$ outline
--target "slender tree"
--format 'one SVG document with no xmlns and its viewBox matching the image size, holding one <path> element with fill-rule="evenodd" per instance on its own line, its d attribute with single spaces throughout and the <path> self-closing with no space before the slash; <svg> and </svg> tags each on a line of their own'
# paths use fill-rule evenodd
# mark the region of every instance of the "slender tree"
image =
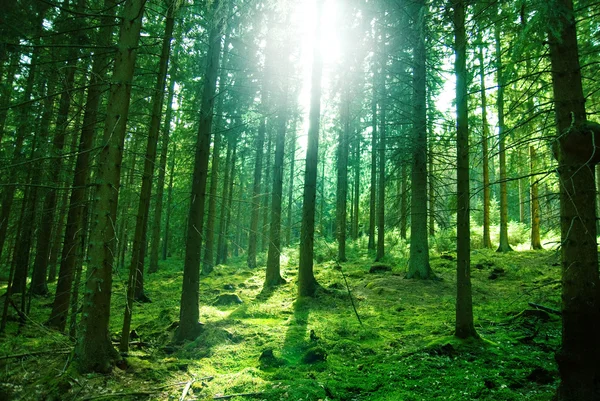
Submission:
<svg viewBox="0 0 600 401">
<path fill-rule="evenodd" d="M 470 219 L 469 158 L 468 95 L 467 81 L 466 54 L 467 41 L 465 26 L 465 2 L 461 0 L 453 0 L 453 18 L 455 38 L 454 46 L 455 50 L 456 96 L 457 130 L 457 287 L 455 336 L 459 338 L 477 337 L 473 322 L 472 299 L 470 275 Z"/>
<path fill-rule="evenodd" d="M 62 248 L 57 286 L 48 325 L 60 331 L 64 331 L 66 326 L 67 313 L 71 298 L 71 289 L 73 281 L 73 275 L 82 262 L 81 247 L 86 204 L 86 185 L 89 180 L 89 158 L 95 131 L 99 105 L 104 87 L 103 83 L 106 73 L 106 65 L 110 54 L 102 53 L 95 55 L 92 63 L 89 86 L 86 100 L 75 168 L 64 237 L 64 243 Z M 114 17 L 110 14 L 114 12 L 115 0 L 105 0 L 103 6 L 106 11 L 102 19 L 102 26 L 99 31 L 96 39 L 100 48 L 111 44 L 114 27 Z"/>
<path fill-rule="evenodd" d="M 112 77 L 103 135 L 103 147 L 98 156 L 99 167 L 96 179 L 96 191 L 92 217 L 92 223 L 88 254 L 89 258 L 86 285 L 81 324 L 75 350 L 74 358 L 80 371 L 108 372 L 119 356 L 112 344 L 109 334 L 110 305 L 112 289 L 112 274 L 114 257 L 116 253 L 115 228 L 120 182 L 120 173 L 127 118 L 129 110 L 131 86 L 137 52 L 145 1 L 141 0 L 127 0 L 124 5 L 122 21 Z"/>
<path fill-rule="evenodd" d="M 154 175 L 154 169 L 161 121 L 169 58 L 174 26 L 175 3 L 170 1 L 167 4 L 167 12 L 158 69 L 157 79 L 154 90 L 152 104 L 151 121 L 147 140 L 143 174 L 136 218 L 136 226 L 134 235 L 127 290 L 127 301 L 124 316 L 119 349 L 123 353 L 128 352 L 131 320 L 134 299 L 139 302 L 149 302 L 150 300 L 144 292 L 144 262 L 146 250 L 148 221 L 150 206 L 150 197 L 152 189 L 152 179 Z"/>
<path fill-rule="evenodd" d="M 497 98 L 498 128 L 500 188 L 500 230 L 499 245 L 496 252 L 505 252 L 512 251 L 508 238 L 508 201 L 507 178 L 506 155 L 506 132 L 505 119 L 504 96 L 505 85 L 504 76 L 504 67 L 502 59 L 501 26 L 500 13 L 494 25 L 495 48 L 497 83 Z"/>
<path fill-rule="evenodd" d="M 425 45 L 426 25 L 426 4 L 424 0 L 420 0 L 415 3 L 414 17 L 416 26 L 415 38 L 413 82 L 413 142 L 412 146 L 413 152 L 411 184 L 412 184 L 411 197 L 411 221 L 410 254 L 407 278 L 428 279 L 434 277 L 429 262 L 429 251 L 427 231 L 427 124 L 426 101 L 426 50 Z"/>
<path fill-rule="evenodd" d="M 483 188 L 483 199 L 482 203 L 483 215 L 483 248 L 492 248 L 490 233 L 490 189 L 489 166 L 489 152 L 488 148 L 489 126 L 487 118 L 487 100 L 485 79 L 484 56 L 484 47 L 481 38 L 479 34 L 478 40 L 480 43 L 480 50 L 478 54 L 479 62 L 480 83 L 481 103 L 482 133 L 481 139 L 482 145 L 482 166 Z"/>
<path fill-rule="evenodd" d="M 199 288 L 200 250 L 202 246 L 202 237 L 204 217 L 205 195 L 207 177 L 214 103 L 220 58 L 223 20 L 220 1 L 216 0 L 212 3 L 212 16 L 206 60 L 205 80 L 202 95 L 202 99 L 192 182 L 190 206 L 187 225 L 183 281 L 180 308 L 180 322 L 175 337 L 177 341 L 196 338 L 202 327 L 199 321 Z"/>
<path fill-rule="evenodd" d="M 322 66 L 322 57 L 319 47 L 319 43 L 321 35 L 321 22 L 324 0 L 316 0 L 317 11 L 315 24 L 311 83 L 311 99 L 309 115 L 309 125 L 305 172 L 301 230 L 300 237 L 300 246 L 298 280 L 298 296 L 314 296 L 318 286 L 313 271 L 314 238 L 315 224 L 316 197 L 320 119 Z"/>
</svg>

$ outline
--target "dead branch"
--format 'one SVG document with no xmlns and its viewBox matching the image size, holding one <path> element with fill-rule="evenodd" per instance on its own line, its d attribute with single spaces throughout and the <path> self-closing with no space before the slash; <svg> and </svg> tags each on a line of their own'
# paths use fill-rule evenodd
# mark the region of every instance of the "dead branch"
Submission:
<svg viewBox="0 0 600 401">
<path fill-rule="evenodd" d="M 532 307 L 540 310 L 560 316 L 562 315 L 562 312 L 559 310 L 554 309 L 546 306 L 530 302 L 527 304 Z"/>
<path fill-rule="evenodd" d="M 186 384 L 179 399 L 179 401 L 184 401 L 191 387 L 195 380 L 196 379 L 190 379 Z"/>
<path fill-rule="evenodd" d="M 230 399 L 234 397 L 254 397 L 259 396 L 264 394 L 264 392 L 254 392 L 252 393 L 242 393 L 227 395 L 217 395 L 213 396 L 214 401 L 215 400 L 223 400 Z"/>
</svg>

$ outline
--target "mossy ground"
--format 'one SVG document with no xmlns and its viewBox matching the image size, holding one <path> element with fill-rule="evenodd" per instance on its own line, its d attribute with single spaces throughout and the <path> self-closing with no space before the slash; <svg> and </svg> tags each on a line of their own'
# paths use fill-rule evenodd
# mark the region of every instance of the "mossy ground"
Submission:
<svg viewBox="0 0 600 401">
<path fill-rule="evenodd" d="M 217 268 L 201 281 L 201 319 L 205 325 L 202 334 L 195 341 L 172 346 L 173 323 L 177 321 L 183 261 L 170 260 L 162 264 L 158 273 L 146 277 L 146 290 L 153 303 L 135 305 L 132 326 L 140 337 L 129 353 L 126 370 L 116 369 L 109 375 L 90 374 L 80 375 L 68 364 L 73 343 L 66 336 L 47 330 L 41 323 L 48 317 L 50 298 L 33 298 L 30 319 L 20 331 L 16 322 L 11 322 L 1 340 L 0 352 L 5 355 L 49 352 L 0 360 L 0 399 L 35 400 L 49 399 L 62 400 L 107 399 L 132 400 L 178 400 L 187 381 L 195 380 L 187 399 L 211 399 L 215 396 L 259 392 L 252 398 L 264 400 L 550 400 L 558 381 L 554 354 L 560 344 L 560 318 L 539 313 L 525 313 L 529 301 L 559 309 L 560 296 L 558 254 L 552 251 L 526 251 L 501 254 L 483 249 L 472 252 L 473 303 L 476 328 L 481 337 L 480 341 L 460 341 L 454 338 L 455 264 L 452 253 L 431 257 L 432 267 L 440 280 L 422 281 L 404 279 L 405 257 L 401 246 L 384 261 L 394 268 L 389 272 L 369 273 L 373 257 L 356 245 L 349 246 L 350 261 L 342 265 L 363 325 L 355 316 L 341 271 L 323 254 L 314 271 L 322 288 L 316 298 L 296 300 L 297 250 L 285 249 L 281 268 L 288 283 L 272 291 L 263 291 L 264 268 L 248 270 L 241 259 Z M 120 331 L 124 306 L 124 272 L 115 277 L 111 330 L 116 340 Z M 235 293 L 245 302 L 228 306 L 212 306 L 218 294 Z M 253 399 L 246 395 L 231 400 Z M 497 278 L 489 279 L 495 268 Z"/>
</svg>

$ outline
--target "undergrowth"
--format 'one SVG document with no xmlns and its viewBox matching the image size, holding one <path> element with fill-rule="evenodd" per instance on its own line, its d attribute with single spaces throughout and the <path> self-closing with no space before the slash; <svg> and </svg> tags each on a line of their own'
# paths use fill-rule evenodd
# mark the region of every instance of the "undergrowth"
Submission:
<svg viewBox="0 0 600 401">
<path fill-rule="evenodd" d="M 110 375 L 79 374 L 70 363 L 73 340 L 42 326 L 49 313 L 49 298 L 33 298 L 29 320 L 22 328 L 12 320 L 2 338 L 0 350 L 6 357 L 0 360 L 0 399 L 25 400 L 178 400 L 186 383 L 193 383 L 186 399 L 208 400 L 216 397 L 243 394 L 229 399 L 292 400 L 550 400 L 558 381 L 554 355 L 560 345 L 560 319 L 554 315 L 532 310 L 528 302 L 559 309 L 558 255 L 552 251 L 497 253 L 482 248 L 472 252 L 472 271 L 474 315 L 480 341 L 459 341 L 453 337 L 455 306 L 455 255 L 448 251 L 430 259 L 438 281 L 405 280 L 407 245 L 400 239 L 383 262 L 393 269 L 369 274 L 373 256 L 356 244 L 348 244 L 349 261 L 341 264 L 362 324 L 358 323 L 342 273 L 327 249 L 314 269 L 321 287 L 315 299 L 296 299 L 297 249 L 284 249 L 282 271 L 287 284 L 273 290 L 263 290 L 264 268 L 247 270 L 241 258 L 227 266 L 216 266 L 214 273 L 201 278 L 201 318 L 205 326 L 199 338 L 181 345 L 170 343 L 179 314 L 182 260 L 169 260 L 161 264 L 159 272 L 146 277 L 146 291 L 153 302 L 134 306 L 132 327 L 136 334 L 123 369 L 115 368 Z M 115 277 L 110 335 L 118 340 L 124 306 L 124 271 Z M 244 303 L 220 306 L 216 301 L 221 294 L 236 294 Z"/>
</svg>

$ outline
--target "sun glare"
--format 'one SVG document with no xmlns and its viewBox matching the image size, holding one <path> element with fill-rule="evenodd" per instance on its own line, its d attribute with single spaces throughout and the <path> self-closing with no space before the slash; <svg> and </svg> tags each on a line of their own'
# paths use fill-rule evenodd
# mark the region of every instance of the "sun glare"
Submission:
<svg viewBox="0 0 600 401">
<path fill-rule="evenodd" d="M 311 80 L 314 42 L 318 41 L 323 60 L 323 70 L 322 85 L 324 90 L 329 84 L 331 71 L 341 56 L 341 40 L 339 31 L 338 10 L 338 0 L 325 0 L 321 22 L 321 33 L 319 38 L 314 37 L 315 26 L 317 18 L 316 0 L 301 0 L 296 2 L 293 14 L 294 24 L 299 27 L 302 36 L 300 58 L 302 74 L 302 89 L 299 96 L 299 102 L 304 114 L 302 130 L 298 137 L 298 144 L 304 153 L 306 146 L 306 137 L 308 126 L 308 115 L 310 103 Z"/>
</svg>

